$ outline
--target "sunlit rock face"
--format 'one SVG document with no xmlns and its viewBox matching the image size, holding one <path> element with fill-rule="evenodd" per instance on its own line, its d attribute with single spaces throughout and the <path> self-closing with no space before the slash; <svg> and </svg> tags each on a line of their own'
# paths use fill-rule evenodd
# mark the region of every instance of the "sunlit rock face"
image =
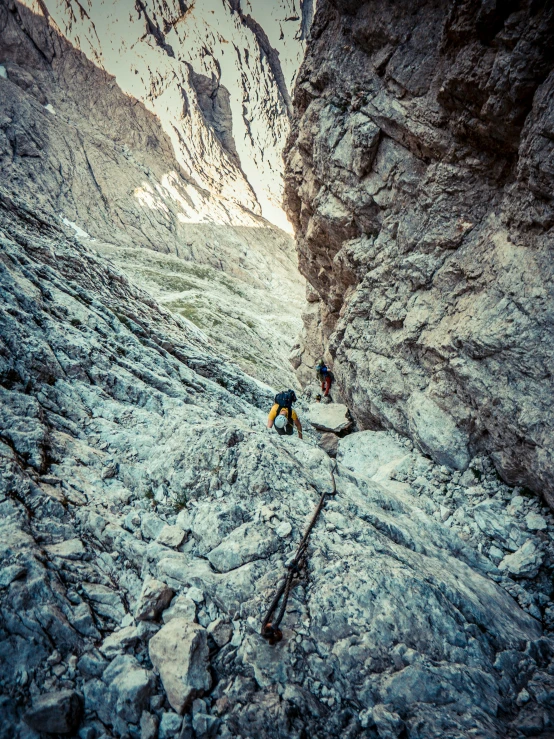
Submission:
<svg viewBox="0 0 554 739">
<path fill-rule="evenodd" d="M 277 210 L 266 213 L 264 202 L 279 202 L 281 183 L 280 148 L 288 126 L 287 96 L 302 45 L 302 19 L 280 22 L 264 15 L 265 37 L 252 19 L 227 5 L 219 5 L 214 13 L 202 2 L 202 15 L 193 8 L 172 11 L 166 6 L 167 23 L 162 23 L 161 11 L 124 4 L 94 4 L 85 12 L 66 4 L 36 7 L 0 2 L 0 188 L 27 201 L 29 209 L 47 212 L 77 238 L 109 257 L 171 310 L 195 324 L 247 372 L 273 384 L 294 384 L 292 369 L 287 367 L 286 356 L 298 329 L 302 290 L 292 238 L 262 215 L 279 221 Z M 246 170 L 255 161 L 255 171 L 274 193 L 257 186 Z M 169 40 L 161 44 L 154 16 Z M 273 43 L 282 50 L 268 61 Z M 281 16 L 295 18 L 294 12 L 283 10 Z M 252 136 L 243 133 L 248 120 Z M 283 74 L 278 83 L 275 76 L 279 68 Z M 175 40 L 178 29 L 183 47 Z M 205 54 L 211 43 L 214 55 Z M 267 54 L 258 44 L 259 34 Z M 285 39 L 279 41 L 281 25 Z"/>
<path fill-rule="evenodd" d="M 312 4 L 307 0 L 281 0 L 275 3 L 208 0 L 189 2 L 174 0 L 169 2 L 120 0 L 116 2 L 91 2 L 84 6 L 76 0 L 65 2 L 28 0 L 27 5 L 37 14 L 47 13 L 51 24 L 98 66 L 114 76 L 122 90 L 139 100 L 158 117 L 173 145 L 178 162 L 199 188 L 207 190 L 224 201 L 216 212 L 220 222 L 249 224 L 247 212 L 262 215 L 281 227 L 290 228 L 282 211 L 282 148 L 289 128 L 290 90 L 302 59 L 305 39 L 312 15 Z M 200 220 L 208 220 L 215 216 L 210 202 Z M 156 196 L 147 190 L 144 199 L 156 200 Z"/>
<path fill-rule="evenodd" d="M 360 428 L 388 427 L 411 436 L 427 454 L 462 469 L 476 449 L 490 451 L 504 480 L 526 484 L 554 501 L 552 334 L 553 297 L 552 226 L 554 222 L 552 166 L 554 27 L 550 3 L 407 2 L 403 3 L 320 0 L 295 95 L 295 125 L 288 150 L 286 199 L 296 229 L 301 270 L 311 284 L 305 316 L 305 338 L 293 356 L 303 382 L 307 379 L 318 356 L 325 352 Z"/>
</svg>

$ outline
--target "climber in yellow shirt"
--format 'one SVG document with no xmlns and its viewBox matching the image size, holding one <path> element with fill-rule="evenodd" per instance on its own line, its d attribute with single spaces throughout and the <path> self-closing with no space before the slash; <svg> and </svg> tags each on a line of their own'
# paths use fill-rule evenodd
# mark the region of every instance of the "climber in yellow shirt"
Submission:
<svg viewBox="0 0 554 739">
<path fill-rule="evenodd" d="M 296 411 L 292 407 L 292 403 L 297 399 L 294 391 L 290 390 L 279 394 L 275 397 L 275 403 L 272 407 L 268 416 L 267 428 L 274 428 L 281 435 L 292 435 L 294 431 L 293 423 L 297 429 L 299 438 L 302 439 L 302 427 Z"/>
</svg>

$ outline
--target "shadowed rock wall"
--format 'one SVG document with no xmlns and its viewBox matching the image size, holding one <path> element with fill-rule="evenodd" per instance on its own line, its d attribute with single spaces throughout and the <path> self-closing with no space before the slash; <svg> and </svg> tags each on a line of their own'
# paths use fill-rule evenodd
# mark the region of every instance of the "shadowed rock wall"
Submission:
<svg viewBox="0 0 554 739">
<path fill-rule="evenodd" d="M 463 469 L 473 452 L 488 451 L 505 481 L 524 483 L 554 501 L 552 438 L 553 268 L 552 264 L 554 108 L 554 18 L 551 4 L 543 2 L 410 2 L 321 0 L 294 97 L 295 123 L 287 148 L 286 206 L 296 229 L 301 270 L 311 284 L 304 337 L 294 359 L 305 381 L 318 354 L 325 351 L 360 428 L 390 427 L 410 436 L 438 461 Z"/>
</svg>

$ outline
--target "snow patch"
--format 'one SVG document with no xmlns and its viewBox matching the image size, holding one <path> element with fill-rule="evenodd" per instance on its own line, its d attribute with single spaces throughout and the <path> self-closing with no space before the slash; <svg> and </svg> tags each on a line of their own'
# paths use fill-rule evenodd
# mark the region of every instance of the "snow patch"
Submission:
<svg viewBox="0 0 554 739">
<path fill-rule="evenodd" d="M 70 227 L 74 230 L 77 237 L 82 238 L 91 239 L 90 235 L 76 224 L 68 219 L 62 215 L 61 220 L 65 225 Z"/>
<path fill-rule="evenodd" d="M 56 113 L 54 107 L 50 104 L 48 104 L 44 106 L 45 109 L 51 113 L 51 114 L 56 115 Z"/>
<path fill-rule="evenodd" d="M 7 71 L 5 67 L 6 66 L 0 65 L 0 77 L 7 79 Z"/>
</svg>

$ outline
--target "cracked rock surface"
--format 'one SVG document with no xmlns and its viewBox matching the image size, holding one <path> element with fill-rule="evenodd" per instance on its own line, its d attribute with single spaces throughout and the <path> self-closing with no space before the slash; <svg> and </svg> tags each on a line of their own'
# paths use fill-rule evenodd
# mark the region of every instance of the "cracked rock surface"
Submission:
<svg viewBox="0 0 554 739">
<path fill-rule="evenodd" d="M 315 432 L 307 427 L 305 439 L 281 438 L 264 427 L 274 392 L 220 358 L 188 324 L 169 314 L 102 257 L 66 234 L 47 216 L 5 196 L 0 203 L 0 376 L 2 387 L 0 491 L 0 737 L 39 739 L 33 719 L 46 705 L 51 721 L 73 722 L 80 706 L 79 737 L 285 737 L 305 735 L 327 737 L 518 737 L 552 729 L 554 677 L 550 589 L 552 517 L 522 490 L 511 490 L 493 477 L 489 461 L 483 457 L 464 473 L 439 467 L 391 435 L 386 464 L 357 470 L 340 448 L 356 438 L 370 461 L 373 438 L 358 434 L 338 440 L 337 495 L 329 496 L 311 536 L 308 565 L 292 590 L 283 622 L 284 641 L 272 647 L 259 635 L 261 621 L 323 490 L 331 492 L 331 458 L 315 445 Z M 529 543 L 533 546 L 536 571 L 497 567 Z"/>
<path fill-rule="evenodd" d="M 554 58 L 554 13 L 551 3 L 456 2 L 420 0 L 398 4 L 381 0 L 321 0 L 294 95 L 294 124 L 287 151 L 286 207 L 297 233 L 300 268 L 310 283 L 304 317 L 305 335 L 292 356 L 303 384 L 312 378 L 316 359 L 325 354 L 358 427 L 365 429 L 389 428 L 411 437 L 436 462 L 464 470 L 473 455 L 489 452 L 503 480 L 528 486 L 554 504 L 552 337 L 553 294 L 552 229 L 554 222 L 552 166 Z"/>
</svg>

